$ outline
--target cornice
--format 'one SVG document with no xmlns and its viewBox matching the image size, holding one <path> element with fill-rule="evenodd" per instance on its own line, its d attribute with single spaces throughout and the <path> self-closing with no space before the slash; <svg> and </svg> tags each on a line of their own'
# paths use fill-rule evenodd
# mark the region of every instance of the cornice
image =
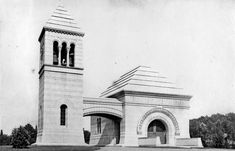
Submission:
<svg viewBox="0 0 235 151">
<path fill-rule="evenodd" d="M 118 103 L 113 102 L 101 101 L 93 101 L 87 100 L 83 100 L 83 103 L 86 104 L 91 104 L 104 105 L 109 105 L 122 106 L 123 103 L 122 102 Z"/>
<path fill-rule="evenodd" d="M 84 70 L 83 68 L 71 67 L 62 66 L 54 65 L 44 64 L 40 69 L 38 73 L 40 78 L 40 76 L 41 76 L 44 71 L 58 72 L 63 73 L 77 74 L 81 74 L 83 73 L 79 72 Z M 63 71 L 63 69 L 65 69 L 69 71 L 71 72 Z"/>
<path fill-rule="evenodd" d="M 190 109 L 190 106 L 186 105 L 179 106 L 178 104 L 178 106 L 174 105 L 160 104 L 154 104 L 140 103 L 126 102 L 122 103 L 125 105 L 123 106 L 136 106 L 147 107 L 151 107 L 160 106 L 166 108 L 182 109 Z"/>
<path fill-rule="evenodd" d="M 66 34 L 70 35 L 74 35 L 83 37 L 83 36 L 86 34 L 82 32 L 78 32 L 69 30 L 54 28 L 48 27 L 43 27 L 43 28 L 38 39 L 39 43 L 40 42 L 42 38 L 46 31 L 48 31 L 58 33 Z"/>
<path fill-rule="evenodd" d="M 189 95 L 174 94 L 160 93 L 147 92 L 135 91 L 121 90 L 123 91 L 120 91 L 108 97 L 113 98 L 118 98 L 126 96 L 131 96 L 146 97 L 146 96 L 149 97 L 158 98 L 173 99 L 182 99 L 186 101 L 188 101 L 193 97 Z"/>
</svg>

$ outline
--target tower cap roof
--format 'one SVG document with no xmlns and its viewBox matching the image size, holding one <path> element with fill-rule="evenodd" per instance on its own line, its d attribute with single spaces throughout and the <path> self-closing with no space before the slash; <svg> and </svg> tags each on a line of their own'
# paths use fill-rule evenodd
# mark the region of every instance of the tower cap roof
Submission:
<svg viewBox="0 0 235 151">
<path fill-rule="evenodd" d="M 66 10 L 62 3 L 59 3 L 59 4 L 49 19 L 43 27 L 43 29 L 39 38 L 39 42 L 41 38 L 41 37 L 46 29 L 51 30 L 59 31 L 67 33 L 79 35 L 84 36 L 84 34 L 85 33 L 81 32 L 81 28 L 79 27 L 78 26 L 74 19 L 71 16 L 68 10 Z"/>
<path fill-rule="evenodd" d="M 167 77 L 163 76 L 158 72 L 149 67 L 145 66 L 139 66 L 124 74 L 117 80 L 113 82 L 111 86 L 109 86 L 102 94 L 101 92 L 101 97 L 109 97 L 114 95 L 122 91 L 131 92 L 149 93 L 156 94 L 172 95 L 179 96 L 183 96 L 187 98 L 191 98 L 191 96 L 184 93 L 183 89 L 176 86 L 176 84 L 172 82 L 168 81 Z"/>
</svg>

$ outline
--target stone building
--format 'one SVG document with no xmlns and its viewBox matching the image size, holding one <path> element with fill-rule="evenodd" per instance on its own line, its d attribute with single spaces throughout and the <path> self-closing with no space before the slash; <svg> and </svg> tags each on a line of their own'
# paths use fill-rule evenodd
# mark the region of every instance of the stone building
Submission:
<svg viewBox="0 0 235 151">
<path fill-rule="evenodd" d="M 111 145 L 134 146 L 148 145 L 179 146 L 201 146 L 201 141 L 197 138 L 191 139 L 189 135 L 189 121 L 188 114 L 190 107 L 190 102 L 191 96 L 185 93 L 173 83 L 169 81 L 163 76 L 149 67 L 143 66 L 139 66 L 123 75 L 102 93 L 100 97 L 96 98 L 86 97 L 83 96 L 83 66 L 82 62 L 83 56 L 83 49 L 82 41 L 84 34 L 64 7 L 60 4 L 54 12 L 43 28 L 39 37 L 40 47 L 39 93 L 38 116 L 38 124 L 37 145 L 84 145 L 83 126 L 83 116 L 91 116 L 91 131 L 90 144 L 95 145 Z"/>
</svg>

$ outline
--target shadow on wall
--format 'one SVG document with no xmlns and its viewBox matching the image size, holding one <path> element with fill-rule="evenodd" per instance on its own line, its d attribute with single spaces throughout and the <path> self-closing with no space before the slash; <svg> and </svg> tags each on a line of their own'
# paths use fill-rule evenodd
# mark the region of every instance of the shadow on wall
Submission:
<svg viewBox="0 0 235 151">
<path fill-rule="evenodd" d="M 87 130 L 83 129 L 84 136 L 84 140 L 86 144 L 89 144 L 90 140 L 90 135 L 91 133 Z"/>
<path fill-rule="evenodd" d="M 113 122 L 110 122 L 105 123 L 105 127 L 102 129 L 102 133 L 99 140 L 97 144 L 99 146 L 103 146 L 111 144 L 112 145 L 119 144 L 120 138 L 120 119 L 112 118 L 108 118 L 108 119 Z M 113 126 L 112 124 L 113 123 Z"/>
</svg>

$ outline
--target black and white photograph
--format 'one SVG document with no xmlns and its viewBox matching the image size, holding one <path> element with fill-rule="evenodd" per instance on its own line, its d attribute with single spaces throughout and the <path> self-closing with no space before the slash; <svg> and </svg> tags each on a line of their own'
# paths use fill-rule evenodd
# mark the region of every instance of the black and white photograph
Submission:
<svg viewBox="0 0 235 151">
<path fill-rule="evenodd" d="M 0 151 L 98 151 L 202 151 L 214 151 L 218 150 L 227 151 L 235 149 L 235 0 L 230 0 L 0 0 Z"/>
</svg>

